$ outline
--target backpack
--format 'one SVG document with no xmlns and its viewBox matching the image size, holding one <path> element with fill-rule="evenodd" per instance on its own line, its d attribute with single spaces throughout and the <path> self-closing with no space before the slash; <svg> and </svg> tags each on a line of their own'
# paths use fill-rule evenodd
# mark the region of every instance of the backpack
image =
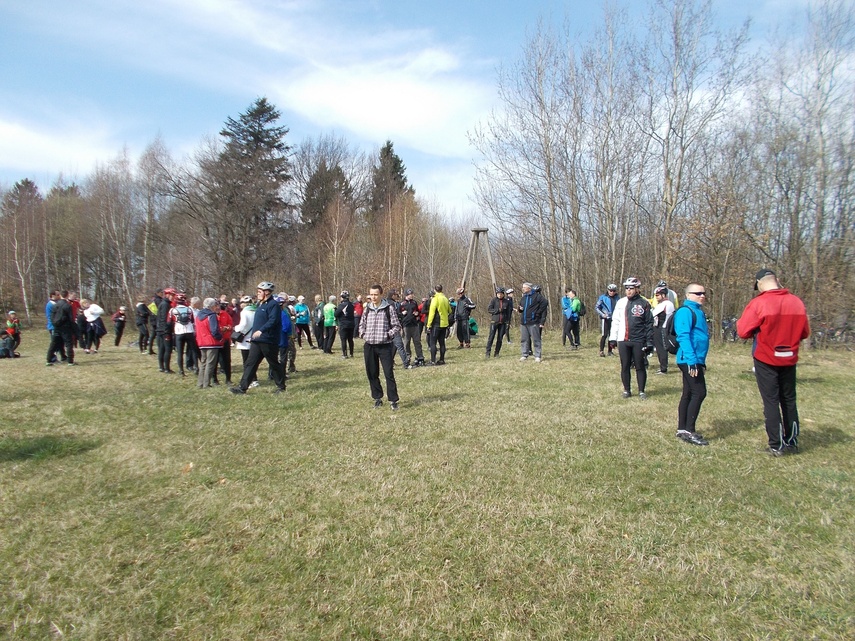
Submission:
<svg viewBox="0 0 855 641">
<path fill-rule="evenodd" d="M 578 313 L 579 317 L 582 317 L 586 315 L 587 311 L 586 307 L 584 302 L 580 300 Z"/>
<path fill-rule="evenodd" d="M 181 305 L 174 308 L 174 313 L 177 322 L 183 325 L 192 322 L 193 318 L 193 314 L 192 309 L 186 306 Z"/>
<path fill-rule="evenodd" d="M 667 320 L 664 327 L 664 341 L 668 354 L 676 355 L 679 349 L 679 343 L 674 328 L 674 322 L 677 312 L 675 311 Z M 688 310 L 692 318 L 690 331 L 694 329 L 696 324 L 696 314 L 690 309 Z"/>
</svg>

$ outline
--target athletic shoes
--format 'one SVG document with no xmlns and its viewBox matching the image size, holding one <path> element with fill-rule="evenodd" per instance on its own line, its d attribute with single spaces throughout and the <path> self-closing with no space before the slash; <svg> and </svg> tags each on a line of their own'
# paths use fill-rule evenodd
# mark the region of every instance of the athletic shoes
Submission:
<svg viewBox="0 0 855 641">
<path fill-rule="evenodd" d="M 599 352 L 599 357 L 605 357 L 605 353 L 602 351 Z"/>
<path fill-rule="evenodd" d="M 535 359 L 534 359 L 536 363 L 540 363 L 542 359 L 539 357 L 535 357 Z"/>
<path fill-rule="evenodd" d="M 790 454 L 797 454 L 799 453 L 799 449 L 798 445 L 785 445 L 784 448 L 785 453 Z"/>
<path fill-rule="evenodd" d="M 666 375 L 667 373 L 667 371 L 658 370 L 655 374 L 658 375 Z"/>
<path fill-rule="evenodd" d="M 646 393 L 644 392 L 639 392 L 639 399 L 643 400 L 647 400 L 648 397 Z"/>
<path fill-rule="evenodd" d="M 706 446 L 709 444 L 707 440 L 703 438 L 700 434 L 686 430 L 678 430 L 676 433 L 676 437 L 690 444 L 700 446 Z"/>
<path fill-rule="evenodd" d="M 237 395 L 242 395 L 246 394 L 246 391 L 239 387 L 232 387 L 231 389 L 230 387 L 230 392 Z"/>
<path fill-rule="evenodd" d="M 390 407 L 392 411 L 397 411 L 399 406 L 397 401 L 394 401 L 390 403 Z"/>
<path fill-rule="evenodd" d="M 626 399 L 631 397 L 631 392 L 628 390 L 624 390 L 622 394 L 622 396 L 625 400 Z"/>
<path fill-rule="evenodd" d="M 378 409 L 378 408 L 382 407 L 383 403 L 382 399 L 376 399 L 373 406 L 374 409 Z"/>
<path fill-rule="evenodd" d="M 520 359 L 521 362 L 526 361 L 528 357 L 526 356 L 522 356 Z"/>
<path fill-rule="evenodd" d="M 774 457 L 781 457 L 785 455 L 785 451 L 782 449 L 775 449 L 770 446 L 765 448 L 764 452 Z"/>
</svg>

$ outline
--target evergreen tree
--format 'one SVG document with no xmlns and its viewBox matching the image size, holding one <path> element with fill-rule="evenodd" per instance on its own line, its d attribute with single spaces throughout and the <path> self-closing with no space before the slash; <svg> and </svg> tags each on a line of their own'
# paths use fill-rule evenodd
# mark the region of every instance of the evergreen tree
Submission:
<svg viewBox="0 0 855 641">
<path fill-rule="evenodd" d="M 378 164 L 374 169 L 372 177 L 373 181 L 370 204 L 370 218 L 369 223 L 374 222 L 388 216 L 398 198 L 405 193 L 414 194 L 414 190 L 408 183 L 406 175 L 406 168 L 400 157 L 395 153 L 392 142 L 388 140 L 380 151 Z"/>
</svg>

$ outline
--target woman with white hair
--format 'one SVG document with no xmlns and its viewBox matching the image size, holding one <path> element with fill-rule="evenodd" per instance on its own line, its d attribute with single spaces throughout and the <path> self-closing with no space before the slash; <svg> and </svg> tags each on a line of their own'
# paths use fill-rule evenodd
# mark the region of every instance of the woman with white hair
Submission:
<svg viewBox="0 0 855 641">
<path fill-rule="evenodd" d="M 296 326 L 297 330 L 296 334 L 298 345 L 302 350 L 302 338 L 304 334 L 312 350 L 317 348 L 313 343 L 310 325 L 311 317 L 309 308 L 305 301 L 304 295 L 298 295 L 294 309 L 296 316 Z"/>
<path fill-rule="evenodd" d="M 197 386 L 202 389 L 211 387 L 211 383 L 217 363 L 219 352 L 223 342 L 223 337 L 220 331 L 218 322 L 219 302 L 215 299 L 210 297 L 203 300 L 202 307 L 196 315 L 195 330 L 196 343 L 200 351 Z"/>
</svg>

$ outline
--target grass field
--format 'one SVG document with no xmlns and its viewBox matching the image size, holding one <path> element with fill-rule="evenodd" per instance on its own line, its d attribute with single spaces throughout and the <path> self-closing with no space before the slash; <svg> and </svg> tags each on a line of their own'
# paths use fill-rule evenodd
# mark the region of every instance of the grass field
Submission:
<svg viewBox="0 0 855 641">
<path fill-rule="evenodd" d="M 483 337 L 469 350 L 449 350 L 447 367 L 397 371 L 402 408 L 373 410 L 361 358 L 348 361 L 303 349 L 285 395 L 274 396 L 269 382 L 238 398 L 223 387 L 197 391 L 195 381 L 158 374 L 154 357 L 140 356 L 134 349 L 105 347 L 99 355 L 78 354 L 79 367 L 44 367 L 45 331 L 25 333 L 22 358 L 0 364 L 0 636 L 11 639 L 800 639 L 855 639 L 855 381 L 853 352 L 805 351 L 798 369 L 802 453 L 777 459 L 765 456 L 761 409 L 747 345 L 715 346 L 709 358 L 708 395 L 697 426 L 711 446 L 693 447 L 674 438 L 680 376 L 650 377 L 649 400 L 621 399 L 617 359 L 598 359 L 592 334 L 577 353 L 562 352 L 557 333 L 547 336 L 543 363 L 518 362 L 519 345 L 507 345 L 500 360 L 483 360 Z"/>
</svg>

